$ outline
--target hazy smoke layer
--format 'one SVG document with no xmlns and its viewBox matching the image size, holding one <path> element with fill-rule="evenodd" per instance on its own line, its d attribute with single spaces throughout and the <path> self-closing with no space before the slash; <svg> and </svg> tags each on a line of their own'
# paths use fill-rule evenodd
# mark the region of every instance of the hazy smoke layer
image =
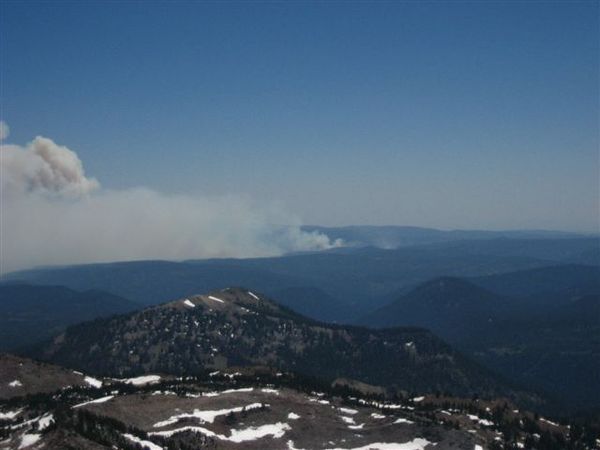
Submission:
<svg viewBox="0 0 600 450">
<path fill-rule="evenodd" d="M 300 230 L 297 219 L 273 206 L 260 206 L 243 197 L 195 197 L 180 195 L 166 195 L 144 188 L 117 191 L 101 189 L 96 179 L 86 177 L 82 164 L 76 153 L 46 138 L 38 137 L 27 146 L 1 145 L 2 225 L 1 253 L 2 273 L 38 265 L 145 259 L 176 259 L 218 257 L 244 257 L 276 255 L 291 251 L 325 249 L 337 244 L 321 233 L 307 233 Z M 8 133 L 8 127 L 2 123 L 0 127 L 4 138 Z M 272 224 L 291 224 L 285 227 Z"/>
</svg>

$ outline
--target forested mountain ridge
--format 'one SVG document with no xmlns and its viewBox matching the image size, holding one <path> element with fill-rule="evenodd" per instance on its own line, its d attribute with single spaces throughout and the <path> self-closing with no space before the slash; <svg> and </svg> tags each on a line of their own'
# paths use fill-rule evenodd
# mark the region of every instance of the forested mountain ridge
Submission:
<svg viewBox="0 0 600 450">
<path fill-rule="evenodd" d="M 331 381 L 342 376 L 385 388 L 390 392 L 449 392 L 455 394 L 514 398 L 526 403 L 540 400 L 534 395 L 526 394 L 508 385 L 494 375 L 465 358 L 427 330 L 416 328 L 400 328 L 385 330 L 375 330 L 359 327 L 324 324 L 304 317 L 261 296 L 240 287 L 182 299 L 126 315 L 97 320 L 71 327 L 46 344 L 37 348 L 32 354 L 49 361 L 95 374 L 117 376 L 126 376 L 150 372 L 159 372 L 183 375 L 198 373 L 204 370 L 243 366 L 269 366 Z"/>
<path fill-rule="evenodd" d="M 594 278 L 596 268 L 562 266 L 470 280 L 447 278 L 435 279 L 418 286 L 395 301 L 364 317 L 358 322 L 362 325 L 380 327 L 417 326 L 428 328 L 465 354 L 470 356 L 487 367 L 521 385 L 525 385 L 556 397 L 563 413 L 596 408 L 600 405 L 600 396 L 595 381 L 600 375 L 600 293 L 597 289 L 598 280 Z M 480 285 L 488 285 L 500 292 L 525 292 L 524 297 L 513 297 L 490 292 Z"/>
</svg>

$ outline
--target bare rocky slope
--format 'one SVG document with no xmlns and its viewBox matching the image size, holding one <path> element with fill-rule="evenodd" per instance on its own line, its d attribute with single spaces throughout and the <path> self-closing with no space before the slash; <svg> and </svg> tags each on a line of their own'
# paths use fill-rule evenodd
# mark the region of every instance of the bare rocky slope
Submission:
<svg viewBox="0 0 600 450">
<path fill-rule="evenodd" d="M 41 380 L 48 380 L 48 387 L 24 378 L 20 380 L 28 393 L 18 392 L 0 401 L 0 448 L 10 450 L 39 450 L 43 449 L 84 450 L 117 449 L 126 450 L 198 450 L 202 449 L 311 450 L 439 450 L 462 449 L 466 450 L 535 448 L 540 450 L 563 449 L 591 449 L 596 447 L 598 428 L 579 423 L 561 423 L 520 410 L 505 400 L 485 400 L 431 395 L 387 401 L 378 395 L 366 395 L 346 388 L 334 387 L 290 373 L 260 368 L 246 368 L 238 372 L 217 371 L 199 376 L 176 377 L 152 374 L 126 379 L 94 377 L 20 358 L 0 358 L 0 373 L 18 373 L 21 367 L 34 367 Z M 72 376 L 73 386 L 63 383 L 56 391 L 48 392 L 58 371 Z"/>
</svg>

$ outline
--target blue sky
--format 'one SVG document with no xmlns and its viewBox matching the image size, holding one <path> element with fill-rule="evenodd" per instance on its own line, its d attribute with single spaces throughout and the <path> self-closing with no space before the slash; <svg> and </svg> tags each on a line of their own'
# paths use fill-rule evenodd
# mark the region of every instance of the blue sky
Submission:
<svg viewBox="0 0 600 450">
<path fill-rule="evenodd" d="M 277 201 L 309 223 L 331 225 L 364 224 L 399 224 L 454 228 L 535 228 L 598 231 L 599 8 L 597 2 L 239 2 L 1 2 L 1 117 L 11 128 L 9 143 L 24 144 L 40 134 L 76 151 L 90 176 L 96 177 L 104 188 L 117 189 L 146 186 L 161 192 L 200 195 L 244 194 L 259 201 Z"/>
</svg>

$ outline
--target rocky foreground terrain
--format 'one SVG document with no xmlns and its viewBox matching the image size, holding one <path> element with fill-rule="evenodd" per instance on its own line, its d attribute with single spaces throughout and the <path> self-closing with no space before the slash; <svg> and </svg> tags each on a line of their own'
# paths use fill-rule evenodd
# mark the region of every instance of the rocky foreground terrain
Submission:
<svg viewBox="0 0 600 450">
<path fill-rule="evenodd" d="M 0 403 L 0 449 L 69 449 L 88 450 L 105 449 L 138 450 L 182 449 L 280 449 L 401 450 L 434 449 L 574 448 L 589 449 L 598 447 L 595 431 L 576 424 L 561 424 L 517 409 L 506 400 L 489 401 L 432 395 L 384 400 L 381 396 L 361 394 L 340 383 L 334 386 L 321 384 L 317 381 L 265 368 L 247 368 L 234 372 L 215 371 L 202 376 L 178 377 L 153 374 L 124 379 L 92 377 L 66 369 L 21 358 L 6 356 L 0 359 L 0 384 L 2 395 Z M 37 384 L 23 376 L 32 369 L 36 370 Z"/>
</svg>

